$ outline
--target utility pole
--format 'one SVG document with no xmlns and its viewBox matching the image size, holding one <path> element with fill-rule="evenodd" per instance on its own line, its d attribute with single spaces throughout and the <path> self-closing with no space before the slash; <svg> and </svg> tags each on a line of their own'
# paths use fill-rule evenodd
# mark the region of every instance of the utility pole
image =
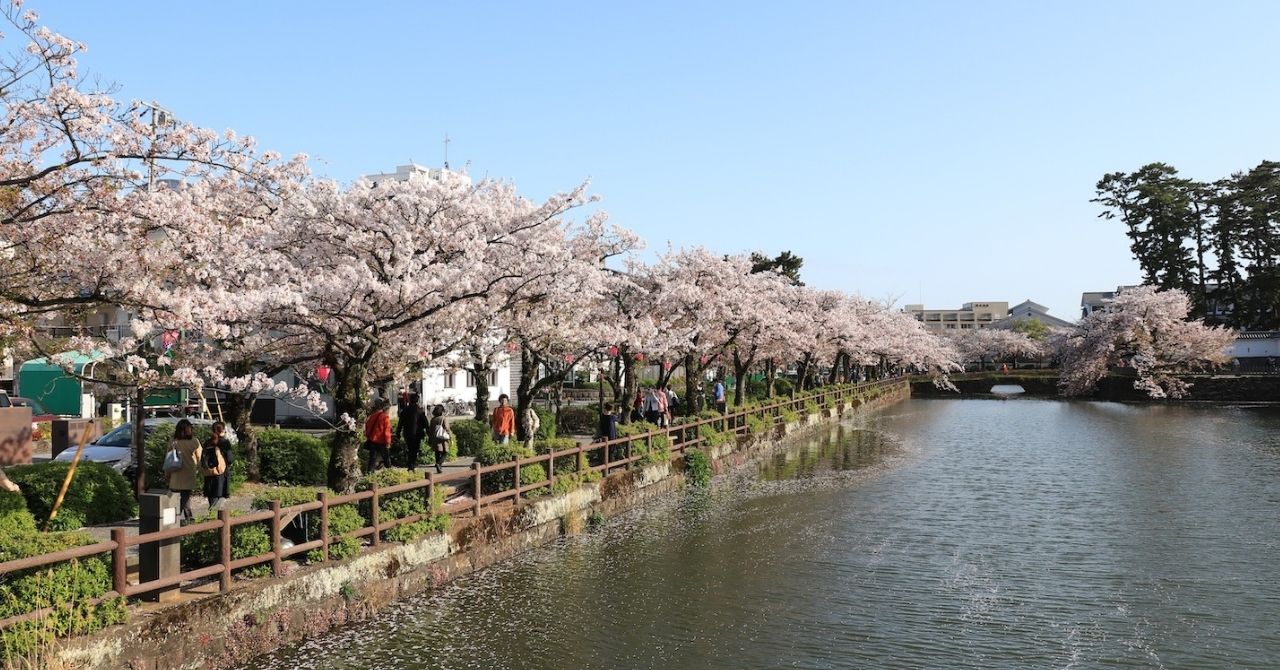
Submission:
<svg viewBox="0 0 1280 670">
<path fill-rule="evenodd" d="M 146 490 L 146 460 L 144 418 L 144 407 L 146 392 L 140 385 L 135 390 L 133 401 L 134 405 L 132 431 L 134 459 L 134 479 L 135 497 L 139 500 Z M 154 102 L 142 104 L 151 111 L 151 121 L 152 135 L 147 157 L 148 177 L 147 193 L 154 193 L 156 186 L 154 145 L 161 128 L 167 126 L 174 125 L 174 120 L 171 112 Z"/>
</svg>

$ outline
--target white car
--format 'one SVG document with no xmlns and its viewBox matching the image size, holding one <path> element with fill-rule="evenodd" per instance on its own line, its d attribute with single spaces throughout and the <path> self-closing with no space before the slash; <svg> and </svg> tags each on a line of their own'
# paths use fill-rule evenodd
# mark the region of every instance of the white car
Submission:
<svg viewBox="0 0 1280 670">
<path fill-rule="evenodd" d="M 125 423 L 86 445 L 82 455 L 82 460 L 106 464 L 129 478 L 133 470 L 133 451 L 132 447 L 133 427 L 131 423 Z M 149 435 L 158 425 L 179 423 L 182 417 L 145 418 L 143 425 L 144 434 Z M 53 461 L 70 462 L 74 457 L 76 448 L 68 448 L 57 455 Z M 194 426 L 211 426 L 215 421 L 199 418 L 187 418 Z M 225 436 L 232 445 L 239 443 L 237 436 L 231 427 L 227 426 Z"/>
</svg>

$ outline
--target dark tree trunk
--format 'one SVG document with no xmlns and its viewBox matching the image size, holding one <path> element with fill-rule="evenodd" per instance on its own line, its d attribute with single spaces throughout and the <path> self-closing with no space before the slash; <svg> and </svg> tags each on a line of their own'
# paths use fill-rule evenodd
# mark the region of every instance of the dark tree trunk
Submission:
<svg viewBox="0 0 1280 670">
<path fill-rule="evenodd" d="M 620 400 L 621 406 L 621 423 L 629 423 L 631 409 L 638 391 L 639 381 L 636 371 L 636 364 L 634 357 L 628 349 L 624 347 L 621 351 L 622 381 L 622 391 Z"/>
<path fill-rule="evenodd" d="M 696 385 L 703 372 L 703 370 L 696 366 L 696 361 L 692 354 L 687 354 L 684 359 L 685 381 L 684 397 L 685 401 L 684 406 L 684 416 L 694 416 L 697 412 L 697 405 L 693 398 L 697 393 Z"/>
<path fill-rule="evenodd" d="M 488 365 L 479 357 L 473 357 L 472 372 L 475 382 L 476 397 L 474 408 L 476 421 L 486 422 L 488 418 L 489 391 L 488 380 Z"/>
<path fill-rule="evenodd" d="M 521 347 L 520 351 L 522 370 L 521 379 L 516 391 L 516 411 L 518 417 L 523 417 L 526 410 L 533 405 L 535 392 L 535 380 L 538 362 L 536 357 L 531 353 L 527 347 Z M 525 441 L 530 439 L 523 421 L 517 421 L 518 440 Z"/>
<path fill-rule="evenodd" d="M 741 357 L 738 350 L 734 350 L 732 358 L 734 371 L 737 382 L 735 386 L 733 403 L 736 408 L 742 405 L 748 391 L 749 379 L 748 375 L 752 361 Z"/>
<path fill-rule="evenodd" d="M 328 475 L 328 482 L 331 489 L 342 492 L 352 492 L 361 475 L 358 460 L 358 450 L 362 442 L 363 435 L 359 428 L 361 420 L 365 419 L 366 401 L 365 379 L 366 371 L 363 363 L 349 363 L 339 364 L 334 361 L 327 364 L 332 368 L 335 381 L 334 399 L 336 415 L 341 418 L 344 414 L 353 418 L 357 423 L 356 430 L 341 423 L 332 434 Z"/>
<path fill-rule="evenodd" d="M 226 394 L 225 417 L 227 422 L 238 437 L 239 443 L 246 465 L 246 473 L 248 481 L 255 482 L 261 481 L 260 464 L 256 431 L 250 423 L 252 407 L 255 400 L 253 396 L 236 393 Z"/>
</svg>

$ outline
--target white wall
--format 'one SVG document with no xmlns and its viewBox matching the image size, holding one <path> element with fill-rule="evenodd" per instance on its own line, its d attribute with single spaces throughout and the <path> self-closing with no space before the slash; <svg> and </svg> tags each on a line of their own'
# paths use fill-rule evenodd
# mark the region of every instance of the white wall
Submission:
<svg viewBox="0 0 1280 670">
<path fill-rule="evenodd" d="M 423 371 L 422 386 L 420 391 L 423 406 L 433 405 L 452 399 L 474 402 L 476 398 L 476 390 L 467 371 L 460 369 L 448 370 L 436 368 L 428 368 Z M 510 364 L 509 359 L 504 359 L 491 373 L 489 381 L 489 397 L 493 402 L 502 394 L 513 395 Z"/>
<path fill-rule="evenodd" d="M 1280 357 L 1280 338 L 1269 338 L 1265 339 L 1237 339 L 1227 350 L 1227 355 L 1234 358 L 1275 357 Z"/>
</svg>

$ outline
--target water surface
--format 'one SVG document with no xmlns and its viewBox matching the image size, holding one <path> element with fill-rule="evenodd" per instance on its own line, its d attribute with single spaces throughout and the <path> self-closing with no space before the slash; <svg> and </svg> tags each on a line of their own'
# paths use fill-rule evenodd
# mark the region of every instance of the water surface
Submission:
<svg viewBox="0 0 1280 670">
<path fill-rule="evenodd" d="M 1280 668 L 1280 413 L 1270 408 L 1133 405 L 1022 399 L 1003 400 L 912 400 L 797 443 L 756 472 L 719 479 L 711 492 L 692 491 L 609 521 L 601 530 L 557 543 L 386 610 L 373 620 L 255 661 L 248 668 L 350 670 L 450 668 L 1100 668 Z"/>
</svg>

